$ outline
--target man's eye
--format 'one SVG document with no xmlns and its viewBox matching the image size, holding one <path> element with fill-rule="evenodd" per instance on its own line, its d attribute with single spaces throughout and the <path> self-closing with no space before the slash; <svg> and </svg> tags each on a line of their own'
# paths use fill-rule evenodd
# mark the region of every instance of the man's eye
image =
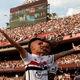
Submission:
<svg viewBox="0 0 80 80">
<path fill-rule="evenodd" d="M 49 48 L 47 45 L 46 48 Z"/>
<path fill-rule="evenodd" d="M 39 45 L 43 44 L 44 43 L 40 42 Z"/>
</svg>

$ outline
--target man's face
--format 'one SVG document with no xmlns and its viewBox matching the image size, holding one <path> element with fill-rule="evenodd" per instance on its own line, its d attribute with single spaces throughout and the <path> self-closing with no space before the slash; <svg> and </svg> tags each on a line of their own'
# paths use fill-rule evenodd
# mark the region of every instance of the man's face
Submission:
<svg viewBox="0 0 80 80">
<path fill-rule="evenodd" d="M 30 47 L 32 52 L 32 53 L 37 54 L 42 54 L 46 51 L 43 50 L 43 41 L 39 40 L 35 40 L 37 41 L 32 42 Z"/>
<path fill-rule="evenodd" d="M 32 51 L 33 51 L 37 54 L 41 54 L 45 55 L 49 54 L 49 53 L 51 50 L 50 44 L 49 43 L 38 40 L 35 41 L 31 43 L 31 47 Z"/>
<path fill-rule="evenodd" d="M 51 47 L 49 43 L 45 42 L 43 42 L 44 50 L 45 48 L 45 53 L 42 55 L 48 55 L 51 51 Z"/>
</svg>

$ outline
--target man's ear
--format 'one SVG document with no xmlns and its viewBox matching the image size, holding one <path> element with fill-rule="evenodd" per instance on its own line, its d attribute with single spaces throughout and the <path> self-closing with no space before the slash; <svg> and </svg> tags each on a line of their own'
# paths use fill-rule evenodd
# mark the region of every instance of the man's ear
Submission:
<svg viewBox="0 0 80 80">
<path fill-rule="evenodd" d="M 32 50 L 34 50 L 35 49 L 33 45 L 31 45 L 30 48 Z"/>
</svg>

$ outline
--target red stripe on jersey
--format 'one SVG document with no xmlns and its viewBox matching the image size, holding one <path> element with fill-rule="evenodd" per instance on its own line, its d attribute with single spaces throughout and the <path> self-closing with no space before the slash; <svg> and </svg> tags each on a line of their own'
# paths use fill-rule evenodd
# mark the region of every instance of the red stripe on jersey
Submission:
<svg viewBox="0 0 80 80">
<path fill-rule="evenodd" d="M 34 62 L 36 61 L 32 61 L 27 65 L 34 65 L 39 66 L 40 63 Z M 43 63 L 45 66 L 47 63 L 45 61 L 44 62 L 40 62 Z"/>
<path fill-rule="evenodd" d="M 27 65 L 35 65 L 39 66 L 39 63 L 35 62 L 36 61 L 32 61 Z"/>
<path fill-rule="evenodd" d="M 43 64 L 46 65 L 47 64 L 44 60 Z"/>
</svg>

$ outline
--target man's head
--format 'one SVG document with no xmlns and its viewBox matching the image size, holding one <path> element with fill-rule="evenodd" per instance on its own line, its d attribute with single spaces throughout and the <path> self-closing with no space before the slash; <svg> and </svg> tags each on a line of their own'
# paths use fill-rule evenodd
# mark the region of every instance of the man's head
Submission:
<svg viewBox="0 0 80 80">
<path fill-rule="evenodd" d="M 39 55 L 45 55 L 49 54 L 49 53 L 51 50 L 51 46 L 50 42 L 44 40 L 40 38 L 34 38 L 32 39 L 31 39 L 29 43 L 29 47 L 31 51 L 31 53 Z"/>
<path fill-rule="evenodd" d="M 51 43 L 50 42 L 45 40 L 44 42 L 43 40 L 43 45 L 45 49 L 46 52 L 42 55 L 48 55 L 51 51 Z"/>
<path fill-rule="evenodd" d="M 33 38 L 29 41 L 28 46 L 30 49 L 31 43 L 32 43 L 38 40 L 42 41 L 42 39 L 40 38 Z"/>
</svg>

